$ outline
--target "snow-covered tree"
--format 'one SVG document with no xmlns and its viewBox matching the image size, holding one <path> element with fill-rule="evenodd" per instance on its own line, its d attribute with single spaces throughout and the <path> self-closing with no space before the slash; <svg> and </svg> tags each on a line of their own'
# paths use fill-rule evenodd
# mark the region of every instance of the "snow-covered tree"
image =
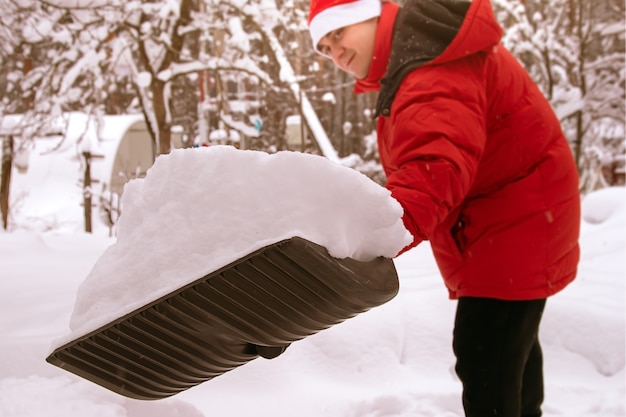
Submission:
<svg viewBox="0 0 626 417">
<path fill-rule="evenodd" d="M 70 111 L 84 112 L 99 120 L 105 112 L 142 112 L 158 153 L 170 152 L 172 128 L 183 115 L 191 136 L 200 135 L 205 139 L 209 139 L 208 127 L 229 131 L 225 136 L 215 131 L 212 136 L 238 141 L 247 136 L 259 142 L 253 145 L 266 149 L 281 149 L 284 131 L 278 123 L 264 123 L 259 118 L 274 117 L 278 103 L 286 109 L 302 109 L 308 126 L 315 138 L 321 152 L 332 157 L 335 151 L 328 141 L 323 141 L 325 134 L 282 46 L 294 41 L 292 33 L 300 34 L 306 29 L 303 11 L 292 3 L 282 2 L 280 12 L 274 0 L 44 0 L 0 0 L 3 12 L 0 18 L 0 124 L 5 114 L 20 113 L 19 143 L 26 143 L 31 138 L 42 134 Z M 263 126 L 266 134 L 261 136 L 257 130 Z"/>
<path fill-rule="evenodd" d="M 159 153 L 166 153 L 170 151 L 173 99 L 182 98 L 171 94 L 173 88 L 189 92 L 189 86 L 197 85 L 186 100 L 198 103 L 201 118 L 210 113 L 232 129 L 253 131 L 249 123 L 236 123 L 228 114 L 232 97 L 227 97 L 231 83 L 248 85 L 248 94 L 273 93 L 283 103 L 295 103 L 296 97 L 287 87 L 294 82 L 286 78 L 278 36 L 288 32 L 289 18 L 296 9 L 285 3 L 280 13 L 274 1 L 152 0 L 137 1 L 107 0 L 72 0 L 24 1 L 0 0 L 11 8 L 11 19 L 2 20 L 3 35 L 9 39 L 0 63 L 6 74 L 0 83 L 4 99 L 0 109 L 2 113 L 24 113 L 26 118 L 55 116 L 71 110 L 79 110 L 97 116 L 110 108 L 125 112 L 133 106 L 143 112 Z M 17 33 L 9 31 L 11 27 L 21 27 Z"/>
<path fill-rule="evenodd" d="M 623 1 L 607 0 L 592 2 L 581 0 L 553 0 L 548 8 L 540 0 L 494 0 L 498 18 L 507 30 L 503 42 L 525 65 L 531 75 L 551 102 L 566 132 L 583 178 L 591 178 L 603 173 L 598 168 L 601 164 L 623 165 L 623 155 L 625 104 L 625 71 L 624 36 L 626 27 Z M 602 184 L 607 182 L 603 179 L 596 181 L 581 181 L 581 189 L 587 192 L 591 184 Z"/>
</svg>

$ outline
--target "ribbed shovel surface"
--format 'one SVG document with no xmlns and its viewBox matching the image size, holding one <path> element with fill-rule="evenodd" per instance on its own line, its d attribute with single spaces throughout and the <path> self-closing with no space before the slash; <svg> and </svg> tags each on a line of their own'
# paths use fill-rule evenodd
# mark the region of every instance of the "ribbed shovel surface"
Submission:
<svg viewBox="0 0 626 417">
<path fill-rule="evenodd" d="M 269 347 L 283 347 L 388 301 L 398 293 L 398 277 L 392 260 L 381 257 L 369 262 L 332 258 L 323 247 L 301 238 L 294 237 L 259 250 L 221 269 L 199 279 L 145 306 L 55 350 L 46 360 L 50 363 L 82 377 L 117 393 L 135 399 L 152 400 L 168 397 L 220 375 L 258 357 L 256 346 Z"/>
</svg>

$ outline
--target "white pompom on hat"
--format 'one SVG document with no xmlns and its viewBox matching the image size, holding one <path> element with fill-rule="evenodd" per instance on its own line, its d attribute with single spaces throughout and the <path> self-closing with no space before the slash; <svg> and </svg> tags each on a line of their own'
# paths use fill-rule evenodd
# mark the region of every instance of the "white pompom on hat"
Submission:
<svg viewBox="0 0 626 417">
<path fill-rule="evenodd" d="M 317 46 L 320 40 L 330 32 L 343 27 L 362 22 L 374 17 L 380 16 L 382 7 L 381 0 L 311 0 L 310 3 L 308 25 L 314 48 L 317 50 Z"/>
</svg>

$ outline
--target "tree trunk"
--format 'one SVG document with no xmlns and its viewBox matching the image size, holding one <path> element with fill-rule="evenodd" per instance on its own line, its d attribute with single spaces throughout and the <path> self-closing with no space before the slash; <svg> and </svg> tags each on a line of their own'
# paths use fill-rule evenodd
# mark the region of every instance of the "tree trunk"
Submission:
<svg viewBox="0 0 626 417">
<path fill-rule="evenodd" d="M 83 183 L 84 211 L 85 228 L 85 232 L 90 233 L 92 232 L 92 210 L 91 212 L 92 204 L 91 177 L 91 152 L 83 152 L 83 155 L 85 163 L 84 179 Z"/>
<path fill-rule="evenodd" d="M 169 154 L 171 149 L 171 132 L 167 118 L 167 111 L 168 103 L 165 103 L 165 97 L 164 90 L 166 84 L 159 80 L 154 80 L 151 88 L 152 94 L 152 98 L 154 109 L 154 113 L 158 128 L 158 154 Z"/>
<path fill-rule="evenodd" d="M 13 137 L 8 135 L 2 142 L 2 158 L 0 182 L 0 211 L 2 214 L 2 220 L 3 228 L 7 231 L 8 224 L 9 202 L 9 195 L 13 156 Z"/>
<path fill-rule="evenodd" d="M 578 2 L 578 13 L 572 13 L 572 19 L 575 19 L 578 15 L 578 19 L 575 23 L 576 35 L 579 40 L 579 58 L 577 71 L 579 75 L 579 87 L 583 98 L 587 96 L 587 82 L 585 73 L 586 71 L 585 63 L 588 59 L 587 54 L 587 36 L 585 26 L 583 19 L 583 7 L 582 2 Z M 579 177 L 581 174 L 581 170 L 585 163 L 584 158 L 584 139 L 585 135 L 584 116 L 585 107 L 576 113 L 576 131 L 575 148 L 574 152 L 577 166 L 579 167 Z M 572 12 L 576 6 L 572 3 Z M 591 18 L 591 13 L 588 17 Z"/>
</svg>

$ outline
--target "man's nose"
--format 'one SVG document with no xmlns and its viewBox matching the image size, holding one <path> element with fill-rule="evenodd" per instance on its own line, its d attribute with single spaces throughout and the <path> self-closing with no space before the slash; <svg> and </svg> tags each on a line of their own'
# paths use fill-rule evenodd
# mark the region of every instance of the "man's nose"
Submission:
<svg viewBox="0 0 626 417">
<path fill-rule="evenodd" d="M 336 63 L 340 62 L 340 59 L 345 49 L 346 48 L 344 48 L 337 44 L 332 44 L 330 47 L 330 55 L 334 62 Z"/>
</svg>

